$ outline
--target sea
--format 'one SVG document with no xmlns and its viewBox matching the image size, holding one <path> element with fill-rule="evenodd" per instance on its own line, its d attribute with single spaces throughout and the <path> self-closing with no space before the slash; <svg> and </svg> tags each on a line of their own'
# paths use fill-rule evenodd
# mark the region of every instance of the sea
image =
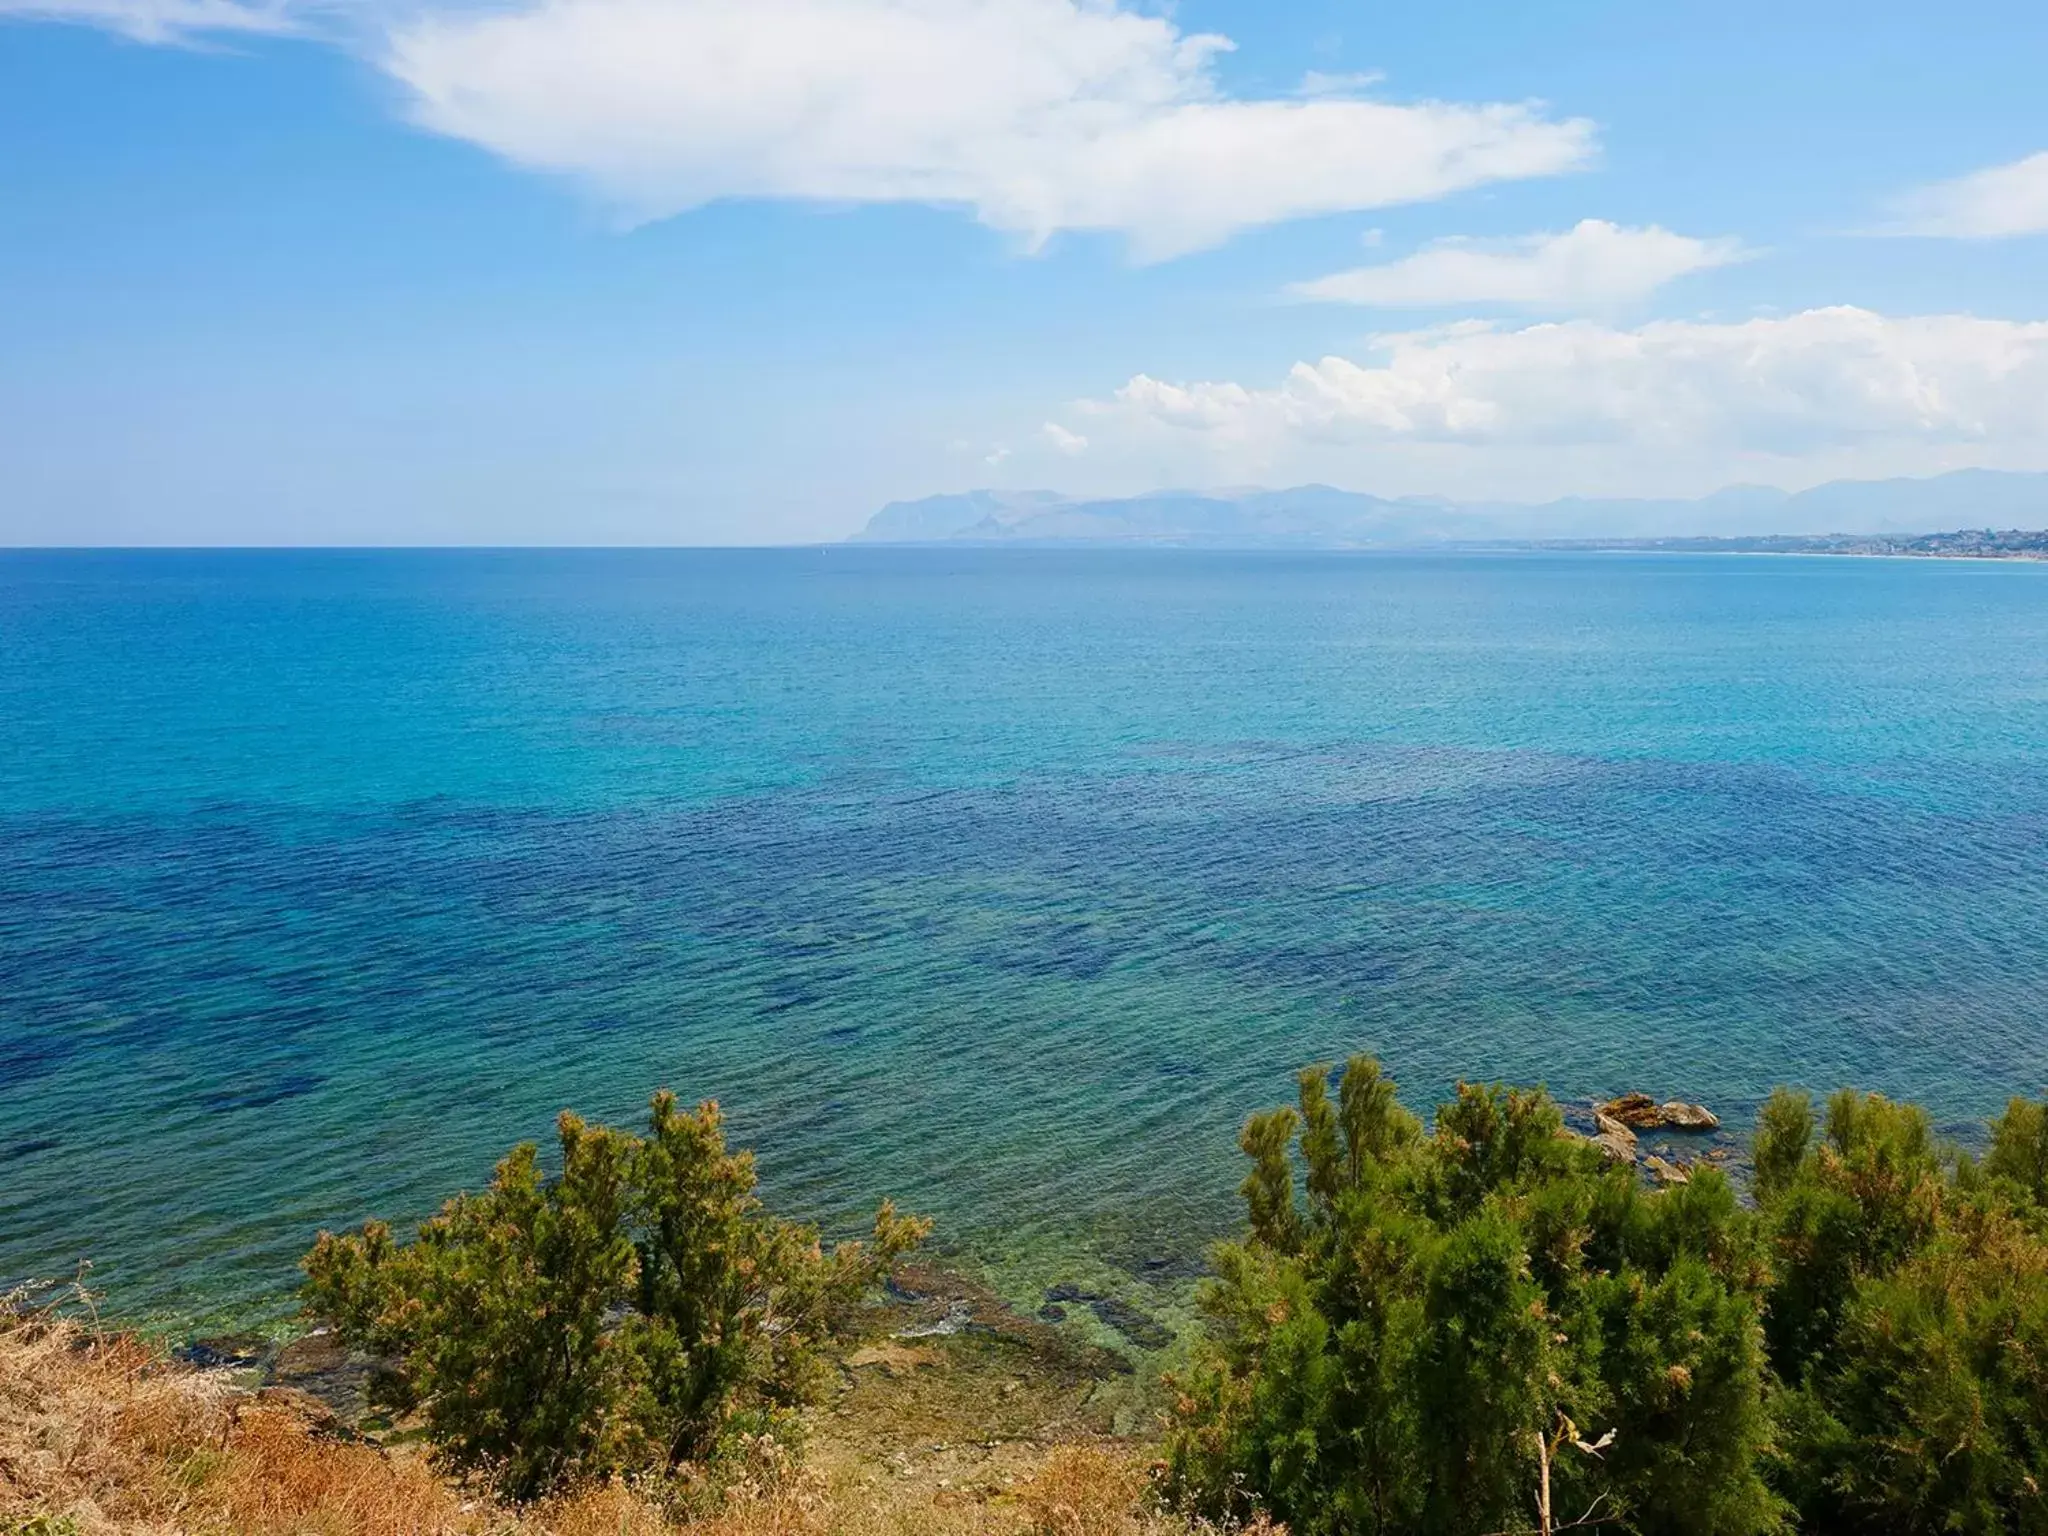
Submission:
<svg viewBox="0 0 2048 1536">
<path fill-rule="evenodd" d="M 15 552 L 0 554 L 0 1285 L 89 1271 L 111 1312 L 168 1327 L 274 1326 L 291 1317 L 297 1260 L 319 1228 L 425 1215 L 519 1140 L 547 1141 L 558 1110 L 630 1125 L 656 1088 L 720 1101 L 773 1206 L 845 1233 L 883 1196 L 936 1217 L 940 1254 L 1025 1303 L 1055 1278 L 1112 1288 L 1188 1273 L 1236 1220 L 1244 1115 L 1289 1098 L 1300 1065 L 1374 1052 L 1422 1111 L 1467 1078 L 1544 1084 L 1571 1100 L 1633 1089 L 1708 1103 L 1739 1129 L 1773 1085 L 1854 1086 L 1918 1100 L 1965 1143 L 2013 1095 L 2048 1088 L 2048 564 L 2014 562 L 1574 553 L 1428 554 L 842 548 L 757 551 Z"/>
</svg>

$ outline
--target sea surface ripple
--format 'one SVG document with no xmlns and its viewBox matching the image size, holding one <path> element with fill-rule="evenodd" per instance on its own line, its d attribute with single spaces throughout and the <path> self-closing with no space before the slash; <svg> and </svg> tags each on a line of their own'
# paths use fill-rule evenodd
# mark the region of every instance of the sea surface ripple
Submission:
<svg viewBox="0 0 2048 1536">
<path fill-rule="evenodd" d="M 1375 1050 L 1420 1108 L 1462 1076 L 1544 1081 L 1566 1096 L 1642 1087 L 1743 1114 L 1777 1083 L 1870 1086 L 1926 1102 L 1958 1134 L 2048 1075 L 2048 567 L 1959 562 L 1627 556 L 1288 556 L 829 548 L 778 552 L 0 553 L 0 1280 L 68 1272 L 79 1258 L 130 1314 L 257 1321 L 288 1307 L 295 1260 L 318 1227 L 426 1211 L 564 1108 L 629 1120 L 656 1086 L 723 1101 L 777 1201 L 840 1228 L 884 1193 L 937 1215 L 956 1252 L 989 1260 L 1086 1248 L 1127 1264 L 1184 1256 L 1230 1223 L 1241 1116 L 1287 1096 L 1300 1063 Z"/>
</svg>

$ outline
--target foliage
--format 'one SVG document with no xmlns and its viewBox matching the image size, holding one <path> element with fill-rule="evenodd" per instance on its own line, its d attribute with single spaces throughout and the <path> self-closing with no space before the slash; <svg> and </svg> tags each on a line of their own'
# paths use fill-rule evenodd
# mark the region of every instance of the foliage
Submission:
<svg viewBox="0 0 2048 1536">
<path fill-rule="evenodd" d="M 1177 1388 L 1169 1445 L 1169 1489 L 1197 1511 L 1228 1519 L 1263 1507 L 1301 1536 L 1378 1532 L 1480 1533 L 1529 1528 L 1546 1460 L 1561 1524 L 1584 1514 L 1625 1531 L 1733 1536 L 1779 1528 L 1783 1512 L 1760 1475 L 1767 1434 L 1760 1299 L 1767 1277 L 1753 1225 L 1720 1172 L 1702 1168 L 1687 1186 L 1656 1195 L 1564 1131 L 1558 1109 L 1543 1093 L 1461 1084 L 1426 1136 L 1370 1058 L 1348 1062 L 1333 1106 L 1325 1068 L 1302 1073 L 1298 1107 L 1255 1117 L 1246 1125 L 1248 1238 L 1218 1251 L 1218 1276 L 1204 1297 L 1214 1324 L 1212 1350 Z M 1296 1131 L 1306 1203 L 1297 1202 Z"/>
<path fill-rule="evenodd" d="M 1755 1212 L 1745 1211 L 1720 1172 L 1696 1166 L 1689 1183 L 1657 1194 L 1562 1131 L 1558 1110 L 1542 1093 L 1461 1085 L 1425 1136 L 1370 1059 L 1348 1064 L 1335 1106 L 1322 1068 L 1302 1074 L 1298 1107 L 1256 1116 L 1246 1125 L 1248 1238 L 1222 1250 L 1206 1302 L 1215 1323 L 1211 1351 L 1178 1387 L 1169 1445 L 1173 1489 L 1197 1509 L 1222 1515 L 1266 1507 L 1303 1536 L 1522 1531 L 1548 1474 L 1554 1529 L 1582 1520 L 1640 1533 L 1809 1531 L 1891 1533 L 2048 1533 L 2048 1105 L 2015 1098 L 1993 1127 L 1981 1165 L 1942 1145 L 1923 1109 L 1844 1090 L 1824 1105 L 1782 1089 L 1761 1108 L 1753 1144 Z"/>
<path fill-rule="evenodd" d="M 928 1223 L 880 1207 L 870 1243 L 843 1242 L 827 1252 L 814 1229 L 775 1218 L 760 1205 L 751 1155 L 726 1151 L 717 1104 L 683 1112 L 665 1092 L 655 1097 L 645 1137 L 589 1126 L 566 1112 L 559 1121 L 560 1173 L 546 1177 L 531 1144 L 512 1150 L 483 1194 L 456 1196 L 405 1245 L 378 1221 L 347 1237 L 324 1233 L 305 1260 L 307 1311 L 391 1364 L 380 1389 L 395 1405 L 419 1407 L 435 1447 L 454 1468 L 487 1473 L 507 1497 L 527 1499 L 570 1480 L 715 1458 L 733 1437 L 775 1432 L 816 1384 L 816 1349 L 844 1321 L 849 1307 L 928 1232 Z"/>
<path fill-rule="evenodd" d="M 1836 1094 L 1817 1140 L 1810 1103 L 1782 1091 L 1764 1111 L 1775 1132 L 1768 1183 L 1759 1136 L 1759 1192 L 1776 1274 L 1768 1301 L 1772 1358 L 1787 1388 L 1780 1405 L 1781 1482 L 1813 1529 L 1904 1533 L 2048 1532 L 2048 1244 L 2042 1241 L 2044 1107 L 2017 1099 L 1993 1127 L 1990 1150 L 1981 1169 L 1937 1145 L 1923 1111 L 1872 1095 Z"/>
<path fill-rule="evenodd" d="M 2048 1210 L 2048 1104 L 2013 1098 L 2004 1113 L 1993 1125 L 1991 1146 L 1982 1169 L 1987 1178 L 2002 1184 L 2005 1198 L 2018 1209 L 2035 1216 Z"/>
</svg>

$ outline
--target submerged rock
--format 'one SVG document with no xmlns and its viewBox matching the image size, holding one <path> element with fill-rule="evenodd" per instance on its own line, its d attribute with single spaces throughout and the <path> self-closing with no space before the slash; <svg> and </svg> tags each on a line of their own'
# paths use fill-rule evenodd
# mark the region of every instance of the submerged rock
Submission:
<svg viewBox="0 0 2048 1536">
<path fill-rule="evenodd" d="M 1135 1367 L 1116 1350 L 1078 1338 L 1052 1325 L 1051 1319 L 1019 1310 L 978 1282 L 929 1264 L 904 1265 L 891 1289 L 893 1303 L 906 1306 L 913 1315 L 894 1331 L 897 1339 L 933 1339 L 958 1336 L 995 1340 L 1005 1348 L 1022 1348 L 1046 1366 L 1097 1381 L 1112 1374 L 1130 1374 Z M 1068 1308 L 1049 1297 L 1046 1306 L 1058 1308 L 1064 1318 Z M 1075 1285 L 1052 1289 L 1063 1294 L 1083 1289 Z"/>
<path fill-rule="evenodd" d="M 1152 1350 L 1163 1348 L 1174 1340 L 1174 1333 L 1158 1321 L 1137 1308 L 1114 1298 L 1100 1297 L 1091 1301 L 1091 1308 L 1102 1322 L 1141 1349 Z"/>
<path fill-rule="evenodd" d="M 368 1355 L 351 1351 L 332 1333 L 323 1328 L 290 1341 L 278 1351 L 267 1374 L 268 1385 L 296 1390 L 329 1406 L 345 1424 L 354 1422 L 367 1411 L 372 1381 L 386 1366 Z"/>
<path fill-rule="evenodd" d="M 976 1323 L 976 1313 L 974 1305 L 966 1299 L 956 1299 L 949 1304 L 944 1315 L 935 1321 L 898 1330 L 894 1337 L 905 1340 L 949 1336 L 959 1333 Z"/>
<path fill-rule="evenodd" d="M 1190 1253 L 1164 1256 L 1157 1255 L 1143 1258 L 1134 1266 L 1125 1266 L 1136 1276 L 1149 1284 L 1162 1286 L 1204 1277 L 1212 1273 L 1211 1265 L 1201 1253 Z"/>
<path fill-rule="evenodd" d="M 262 1368 L 272 1359 L 277 1347 L 275 1342 L 257 1335 L 231 1335 L 196 1339 L 174 1352 L 176 1357 L 200 1370 L 241 1370 Z"/>
<path fill-rule="evenodd" d="M 938 1365 L 939 1356 L 932 1348 L 908 1347 L 899 1343 L 890 1342 L 863 1347 L 846 1358 L 845 1365 L 851 1369 L 878 1367 L 885 1376 L 895 1377 L 910 1374 L 921 1368 Z"/>
<path fill-rule="evenodd" d="M 1148 1314 L 1128 1303 L 1072 1282 L 1063 1282 L 1046 1289 L 1044 1306 L 1039 1313 L 1039 1317 L 1049 1322 L 1063 1321 L 1068 1305 L 1086 1304 L 1101 1322 L 1141 1349 L 1156 1350 L 1173 1341 L 1173 1332 Z"/>
</svg>

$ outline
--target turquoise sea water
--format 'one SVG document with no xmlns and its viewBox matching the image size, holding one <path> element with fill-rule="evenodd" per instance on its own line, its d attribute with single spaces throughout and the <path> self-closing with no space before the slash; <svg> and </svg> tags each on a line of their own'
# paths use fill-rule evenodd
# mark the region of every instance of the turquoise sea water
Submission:
<svg viewBox="0 0 2048 1536">
<path fill-rule="evenodd" d="M 769 552 L 0 554 L 0 1277 L 66 1272 L 83 1255 L 124 1312 L 217 1319 L 275 1316 L 317 1226 L 423 1212 L 565 1106 L 629 1119 L 656 1085 L 722 1098 L 778 1201 L 837 1224 L 886 1193 L 933 1213 L 965 1258 L 1024 1272 L 1026 1254 L 1094 1254 L 1110 1268 L 1185 1256 L 1232 1218 L 1240 1117 L 1287 1094 L 1297 1064 L 1368 1047 L 1422 1106 L 1462 1075 L 1544 1080 L 1568 1096 L 1640 1086 L 1742 1113 L 1775 1083 L 1855 1083 L 1921 1099 L 1957 1128 L 2048 1082 L 2048 567 L 2017 564 L 1647 556 L 1277 556 L 838 549 Z"/>
</svg>

